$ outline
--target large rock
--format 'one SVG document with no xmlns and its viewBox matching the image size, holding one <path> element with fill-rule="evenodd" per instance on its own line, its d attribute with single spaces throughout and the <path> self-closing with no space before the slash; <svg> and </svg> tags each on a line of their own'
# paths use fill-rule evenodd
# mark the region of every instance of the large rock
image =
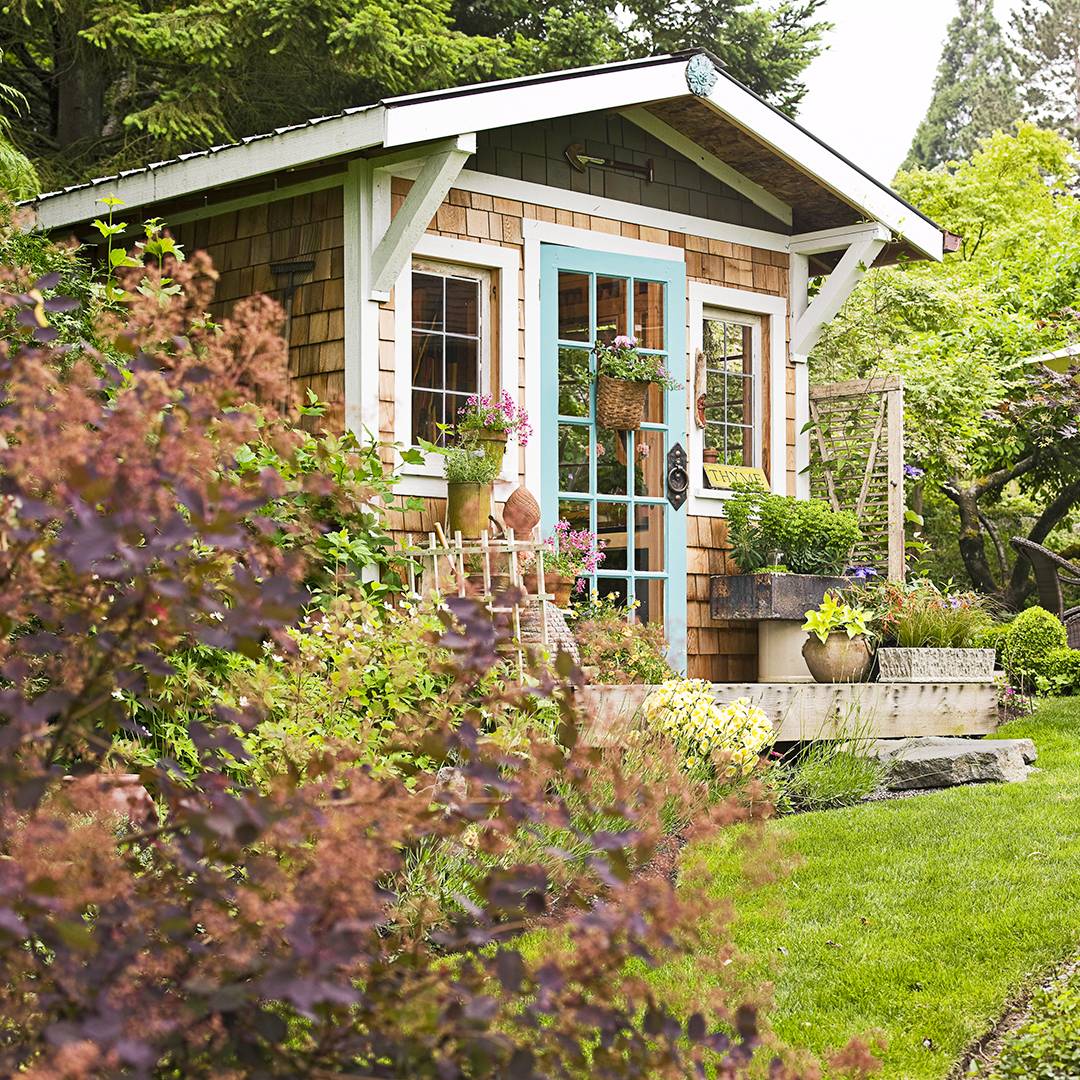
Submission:
<svg viewBox="0 0 1080 1080">
<path fill-rule="evenodd" d="M 1022 781 L 1026 778 L 1036 757 L 1035 745 L 1028 739 L 1008 739 L 1004 740 L 939 737 L 922 737 L 897 740 L 876 740 L 869 751 L 888 766 L 885 787 L 895 791 L 938 788 L 970 783 Z"/>
</svg>

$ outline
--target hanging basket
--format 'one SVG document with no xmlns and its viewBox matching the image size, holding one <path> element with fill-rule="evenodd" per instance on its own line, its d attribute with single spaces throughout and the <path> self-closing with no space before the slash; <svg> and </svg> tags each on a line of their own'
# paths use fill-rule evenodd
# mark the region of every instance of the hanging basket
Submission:
<svg viewBox="0 0 1080 1080">
<path fill-rule="evenodd" d="M 637 431 L 643 420 L 646 396 L 650 383 L 620 380 L 601 374 L 597 380 L 597 420 L 602 427 L 618 431 Z"/>
</svg>

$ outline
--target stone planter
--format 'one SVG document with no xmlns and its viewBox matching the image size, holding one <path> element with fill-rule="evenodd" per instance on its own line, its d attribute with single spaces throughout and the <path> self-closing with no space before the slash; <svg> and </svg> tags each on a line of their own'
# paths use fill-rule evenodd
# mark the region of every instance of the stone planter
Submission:
<svg viewBox="0 0 1080 1080">
<path fill-rule="evenodd" d="M 819 606 L 826 593 L 848 587 L 852 580 L 842 577 L 770 573 L 713 576 L 710 580 L 710 609 L 713 618 L 728 620 L 752 620 L 757 622 L 758 638 L 758 682 L 809 682 L 814 680 L 801 652 L 806 637 L 802 628 L 806 612 Z"/>
<path fill-rule="evenodd" d="M 460 532 L 463 538 L 478 538 L 491 527 L 489 520 L 492 508 L 493 483 L 447 483 L 447 532 L 451 538 L 456 532 Z"/>
<path fill-rule="evenodd" d="M 814 635 L 809 635 L 801 651 L 807 666 L 816 681 L 820 683 L 850 683 L 867 681 L 872 665 L 873 653 L 864 637 L 860 636 L 849 638 L 845 632 L 832 632 L 824 643 Z"/>
<path fill-rule="evenodd" d="M 993 682 L 996 650 L 977 648 L 915 648 L 881 647 L 877 650 L 880 682 L 928 682 L 932 683 Z"/>
</svg>

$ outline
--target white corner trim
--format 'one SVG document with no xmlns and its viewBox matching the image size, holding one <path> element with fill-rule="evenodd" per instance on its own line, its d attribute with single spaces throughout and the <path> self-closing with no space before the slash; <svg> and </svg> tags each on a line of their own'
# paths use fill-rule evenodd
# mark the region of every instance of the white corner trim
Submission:
<svg viewBox="0 0 1080 1080">
<path fill-rule="evenodd" d="M 703 100 L 718 112 L 781 157 L 793 163 L 843 200 L 904 238 L 929 258 L 940 261 L 943 253 L 943 237 L 940 230 L 882 185 L 870 178 L 785 116 L 769 106 L 721 71 L 714 86 Z"/>
<path fill-rule="evenodd" d="M 697 353 L 702 347 L 702 323 L 706 309 L 716 309 L 732 313 L 752 315 L 769 320 L 770 356 L 762 356 L 760 328 L 755 333 L 755 351 L 769 367 L 770 403 L 770 459 L 768 463 L 771 490 L 784 495 L 787 489 L 786 416 L 786 378 L 787 358 L 786 325 L 789 303 L 781 297 L 689 280 L 688 285 L 690 332 L 688 339 L 688 400 L 690 409 L 689 466 L 693 481 L 689 501 L 689 513 L 694 516 L 724 517 L 724 500 L 729 493 L 704 488 L 700 483 L 704 437 L 693 418 L 693 371 Z M 762 443 L 762 371 L 755 372 L 755 451 L 760 458 Z"/>
<path fill-rule="evenodd" d="M 476 135 L 470 134 L 456 137 L 446 146 L 435 147 L 423 161 L 418 174 L 397 214 L 393 217 L 372 254 L 371 291 L 373 298 L 385 300 L 418 241 L 427 228 L 468 158 L 476 152 Z"/>
<path fill-rule="evenodd" d="M 789 239 L 787 235 L 606 198 L 589 194 L 467 169 L 463 169 L 453 185 L 457 189 L 578 213 L 592 215 L 630 224 L 684 233 L 787 254 Z M 416 166 L 404 164 L 388 169 L 393 175 L 411 178 L 417 175 Z"/>
<path fill-rule="evenodd" d="M 495 274 L 498 300 L 498 346 L 490 361 L 498 366 L 500 385 L 518 397 L 519 279 L 520 257 L 516 249 L 424 233 L 414 247 L 394 286 L 395 305 L 394 318 L 395 339 L 394 354 L 394 440 L 407 448 L 412 442 L 411 419 L 411 286 L 412 256 L 489 270 Z M 423 465 L 413 466 L 397 461 L 401 478 L 396 488 L 403 495 L 445 497 L 446 487 L 442 472 L 442 460 L 430 454 Z M 512 440 L 497 483 L 496 496 L 504 499 L 518 480 L 516 444 Z M 378 349 L 364 361 L 372 369 L 376 388 L 378 383 Z M 488 381 L 483 390 L 491 389 Z"/>
<path fill-rule="evenodd" d="M 625 118 L 694 163 L 705 172 L 722 182 L 786 225 L 791 226 L 793 222 L 793 212 L 791 206 L 733 168 L 681 132 L 669 125 L 644 107 L 632 107 L 621 111 Z"/>
<path fill-rule="evenodd" d="M 343 193 L 344 313 L 344 393 L 345 427 L 362 439 L 379 439 L 378 346 L 378 304 L 369 299 L 374 176 L 370 163 L 362 158 L 350 162 Z M 366 359 L 375 356 L 375 371 L 370 370 Z"/>
<path fill-rule="evenodd" d="M 835 268 L 828 276 L 820 291 L 796 322 L 792 330 L 792 351 L 801 356 L 807 356 L 819 339 L 825 325 L 834 318 L 847 298 L 888 241 L 875 233 L 869 233 L 852 242 Z"/>
</svg>

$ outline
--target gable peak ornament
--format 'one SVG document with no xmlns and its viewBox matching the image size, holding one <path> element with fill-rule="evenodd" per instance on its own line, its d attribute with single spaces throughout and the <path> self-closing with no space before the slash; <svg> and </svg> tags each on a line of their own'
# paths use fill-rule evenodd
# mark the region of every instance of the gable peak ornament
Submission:
<svg viewBox="0 0 1080 1080">
<path fill-rule="evenodd" d="M 716 84 L 718 77 L 717 68 L 711 59 L 705 54 L 699 53 L 691 57 L 687 64 L 685 74 L 687 84 L 689 89 L 694 95 L 702 97 L 707 96 Z"/>
</svg>

